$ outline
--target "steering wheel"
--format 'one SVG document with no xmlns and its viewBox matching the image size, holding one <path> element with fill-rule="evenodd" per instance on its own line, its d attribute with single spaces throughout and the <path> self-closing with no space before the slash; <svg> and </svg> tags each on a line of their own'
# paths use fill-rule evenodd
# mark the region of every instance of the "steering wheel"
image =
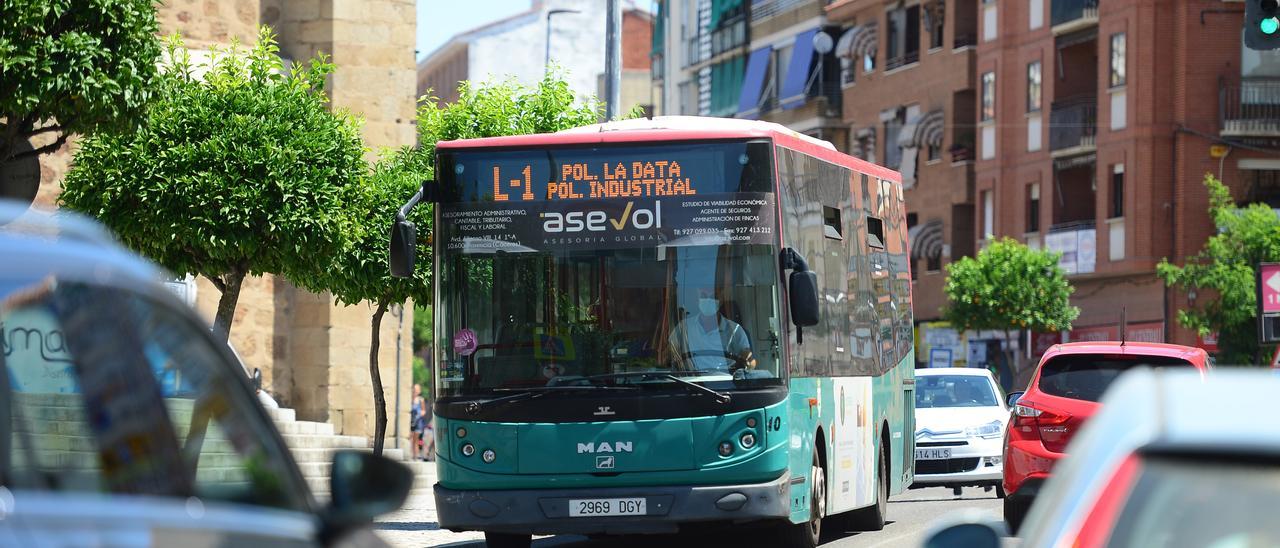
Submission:
<svg viewBox="0 0 1280 548">
<path fill-rule="evenodd" d="M 712 351 L 703 350 L 699 351 L 684 352 L 680 357 L 691 364 L 694 360 L 690 359 L 700 356 L 710 356 L 720 358 L 726 358 L 734 363 L 727 367 L 723 367 L 707 369 L 698 369 L 704 371 L 719 371 L 732 374 L 735 371 L 748 369 L 749 365 L 746 359 L 739 355 L 733 354 L 726 351 Z"/>
</svg>

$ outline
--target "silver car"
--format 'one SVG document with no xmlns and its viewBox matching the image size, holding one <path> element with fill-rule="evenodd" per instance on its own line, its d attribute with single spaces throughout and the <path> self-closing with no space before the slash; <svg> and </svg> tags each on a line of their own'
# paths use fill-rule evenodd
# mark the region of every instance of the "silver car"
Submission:
<svg viewBox="0 0 1280 548">
<path fill-rule="evenodd" d="M 218 342 L 196 315 L 163 287 L 159 270 L 116 245 L 104 231 L 82 219 L 59 219 L 0 205 L 0 371 L 0 546 L 301 546 L 379 543 L 367 527 L 376 515 L 398 508 L 408 494 L 413 474 L 402 464 L 361 452 L 336 453 L 331 474 L 333 501 L 324 507 L 317 504 L 282 438 L 254 396 L 247 379 L 226 345 Z"/>
</svg>

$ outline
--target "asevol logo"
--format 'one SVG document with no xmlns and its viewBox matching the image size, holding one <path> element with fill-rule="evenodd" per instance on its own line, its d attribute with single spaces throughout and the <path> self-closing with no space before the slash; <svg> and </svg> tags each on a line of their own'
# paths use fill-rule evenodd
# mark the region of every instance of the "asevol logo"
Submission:
<svg viewBox="0 0 1280 548">
<path fill-rule="evenodd" d="M 615 469 L 615 456 L 596 456 L 596 469 Z"/>
<path fill-rule="evenodd" d="M 550 233 L 602 232 L 611 229 L 619 231 L 626 229 L 629 223 L 634 229 L 662 228 L 661 202 L 655 201 L 652 209 L 635 208 L 635 202 L 628 201 L 625 208 L 617 218 L 610 218 L 606 212 L 598 210 L 588 211 L 576 211 L 567 213 L 549 212 L 540 213 L 540 217 L 545 219 L 543 227 L 545 232 Z"/>
</svg>

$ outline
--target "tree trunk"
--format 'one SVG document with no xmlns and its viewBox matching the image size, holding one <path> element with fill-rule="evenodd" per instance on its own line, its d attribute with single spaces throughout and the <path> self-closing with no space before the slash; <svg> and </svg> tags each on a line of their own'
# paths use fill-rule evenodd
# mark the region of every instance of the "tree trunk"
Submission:
<svg viewBox="0 0 1280 548">
<path fill-rule="evenodd" d="M 373 453 L 377 455 L 382 455 L 387 420 L 385 399 L 378 364 L 378 355 L 380 343 L 380 329 L 382 318 L 388 307 L 388 303 L 384 301 L 379 301 L 372 317 L 371 328 L 371 342 L 369 363 L 371 382 L 374 396 L 375 418 L 375 429 Z"/>
<path fill-rule="evenodd" d="M 214 325 L 214 336 L 218 338 L 225 343 L 228 339 L 245 274 L 243 270 L 237 269 L 225 275 L 222 281 L 221 295 L 218 304 Z"/>
<path fill-rule="evenodd" d="M 1016 330 L 1012 331 L 1007 329 L 1005 330 L 1006 340 L 1006 352 L 1007 364 L 1014 379 L 1018 379 L 1022 372 L 1021 359 L 1023 349 L 1021 349 L 1021 330 Z M 1018 348 L 1014 347 L 1013 331 L 1018 333 Z"/>
</svg>

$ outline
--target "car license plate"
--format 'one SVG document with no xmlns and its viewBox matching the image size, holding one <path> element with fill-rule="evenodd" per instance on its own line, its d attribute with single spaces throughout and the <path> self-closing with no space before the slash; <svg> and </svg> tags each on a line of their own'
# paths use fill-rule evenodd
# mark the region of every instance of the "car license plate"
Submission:
<svg viewBox="0 0 1280 548">
<path fill-rule="evenodd" d="M 916 460 L 932 460 L 951 459 L 951 448 L 917 448 L 915 451 L 915 456 Z"/>
<path fill-rule="evenodd" d="M 576 517 L 613 516 L 646 515 L 646 498 L 617 498 L 613 499 L 603 499 L 569 500 L 569 517 Z"/>
</svg>

